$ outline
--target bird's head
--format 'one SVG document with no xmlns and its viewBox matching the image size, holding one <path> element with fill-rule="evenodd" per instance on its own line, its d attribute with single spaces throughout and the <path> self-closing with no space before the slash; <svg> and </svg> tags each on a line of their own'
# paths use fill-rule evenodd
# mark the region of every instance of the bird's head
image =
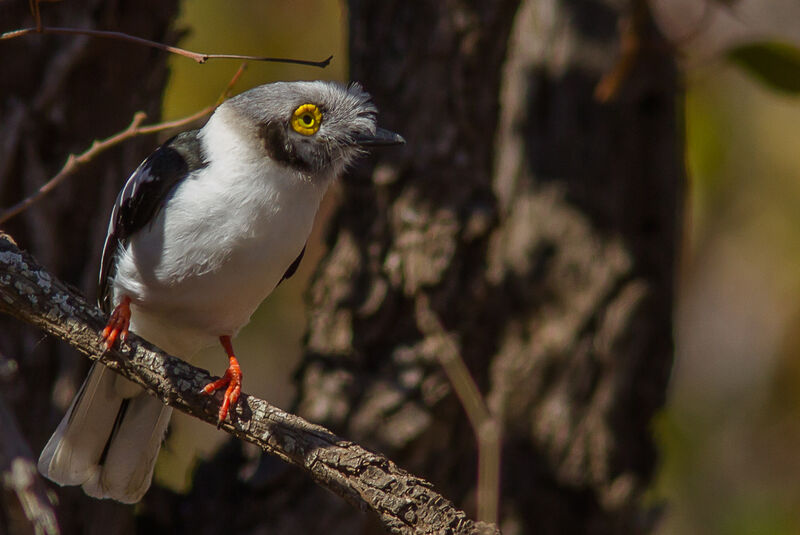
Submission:
<svg viewBox="0 0 800 535">
<path fill-rule="evenodd" d="M 369 146 L 400 144 L 405 142 L 398 134 L 377 127 L 376 120 L 377 111 L 369 95 L 356 83 L 345 86 L 334 82 L 320 81 L 280 82 L 263 85 L 237 95 L 223 104 L 239 116 L 255 136 L 260 146 L 270 158 L 279 164 L 291 167 L 310 177 L 329 177 L 337 175 Z"/>
</svg>

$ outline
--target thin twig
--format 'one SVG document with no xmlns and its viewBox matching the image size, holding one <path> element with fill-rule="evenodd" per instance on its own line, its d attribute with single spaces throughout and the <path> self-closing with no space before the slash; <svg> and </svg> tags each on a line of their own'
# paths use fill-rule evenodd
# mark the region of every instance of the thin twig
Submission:
<svg viewBox="0 0 800 535">
<path fill-rule="evenodd" d="M 0 456 L 0 489 L 14 493 L 21 509 L 31 528 L 31 532 L 40 535 L 59 535 L 60 531 L 52 501 L 48 496 L 46 486 L 36 469 L 36 464 L 30 448 L 26 442 L 11 412 L 6 406 L 2 399 L 0 399 Z"/>
<path fill-rule="evenodd" d="M 243 63 L 231 79 L 222 93 L 218 102 L 193 114 L 180 119 L 143 126 L 141 124 L 147 116 L 142 110 L 135 113 L 131 122 L 126 129 L 100 141 L 95 140 L 87 150 L 78 155 L 70 154 L 66 162 L 59 172 L 39 188 L 31 195 L 0 213 L 0 225 L 31 207 L 67 178 L 72 175 L 84 164 L 89 162 L 106 150 L 136 136 L 145 135 L 188 125 L 212 113 L 223 99 L 227 97 L 245 69 L 247 63 Z"/>
<path fill-rule="evenodd" d="M 189 58 L 201 64 L 211 59 L 235 59 L 249 61 L 253 61 L 296 64 L 323 68 L 327 67 L 333 57 L 332 55 L 321 61 L 302 60 L 298 59 L 234 54 L 212 54 L 196 52 L 120 32 L 101 30 L 55 27 L 47 27 L 43 26 L 18 29 L 0 34 L 0 40 L 11 39 L 31 34 L 56 34 L 81 35 L 125 41 L 147 46 Z"/>
<path fill-rule="evenodd" d="M 42 26 L 41 21 L 39 5 L 39 0 L 29 0 L 29 7 L 34 18 L 36 22 L 36 28 L 40 31 Z"/>
<path fill-rule="evenodd" d="M 225 100 L 231 96 L 233 88 L 243 74 L 247 67 L 247 62 L 243 61 L 226 86 L 220 94 L 216 102 L 217 107 Z"/>
<path fill-rule="evenodd" d="M 627 15 L 620 19 L 620 56 L 611 70 L 604 74 L 595 87 L 593 98 L 600 103 L 610 103 L 618 94 L 623 82 L 627 79 L 635 64 L 641 48 L 640 38 L 634 15 Z"/>
<path fill-rule="evenodd" d="M 41 31 L 42 26 L 40 8 L 40 3 L 45 2 L 52 3 L 56 3 L 62 0 L 29 0 L 29 6 L 31 13 L 35 19 L 37 31 Z"/>
<path fill-rule="evenodd" d="M 501 436 L 499 424 L 487 406 L 462 357 L 457 345 L 452 336 L 448 335 L 437 315 L 431 307 L 427 295 L 421 294 L 416 299 L 415 313 L 418 327 L 425 335 L 437 339 L 440 343 L 436 355 L 467 415 L 476 438 L 478 451 L 477 520 L 492 523 L 497 523 L 500 488 Z"/>
<path fill-rule="evenodd" d="M 389 459 L 335 435 L 325 428 L 283 411 L 258 398 L 243 393 L 222 426 L 223 430 L 301 469 L 317 483 L 364 510 L 372 510 L 387 530 L 402 535 L 421 533 L 449 533 L 455 535 L 500 535 L 497 526 L 473 521 L 433 488 L 431 483 L 399 468 Z M 0 236 L 0 312 L 8 313 L 62 339 L 93 360 L 98 361 L 139 385 L 171 407 L 216 425 L 222 395 L 206 396 L 200 391 L 212 378 L 208 372 L 167 354 L 133 334 L 120 348 L 107 351 L 99 333 L 105 324 L 103 313 L 41 267 L 30 255 L 16 247 L 7 236 Z"/>
<path fill-rule="evenodd" d="M 593 96 L 596 101 L 602 103 L 609 103 L 616 99 L 624 83 L 628 80 L 641 57 L 644 45 L 643 40 L 644 27 L 649 19 L 649 8 L 646 0 L 633 0 L 631 12 L 620 18 L 619 25 L 619 34 L 620 54 L 617 61 L 610 71 L 606 72 L 597 83 L 594 90 Z"/>
</svg>

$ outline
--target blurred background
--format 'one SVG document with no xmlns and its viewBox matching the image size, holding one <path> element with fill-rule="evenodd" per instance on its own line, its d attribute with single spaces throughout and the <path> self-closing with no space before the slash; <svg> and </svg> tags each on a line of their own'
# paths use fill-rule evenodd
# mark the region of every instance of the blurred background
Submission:
<svg viewBox="0 0 800 535">
<path fill-rule="evenodd" d="M 662 463 L 649 499 L 665 513 L 658 534 L 800 534 L 800 330 L 800 93 L 731 60 L 731 52 L 744 43 L 758 42 L 800 44 L 800 2 L 788 0 L 650 0 L 658 23 L 682 60 L 686 100 L 675 104 L 685 123 L 688 184 L 675 320 L 676 356 L 667 406 L 654 423 Z M 251 63 L 234 91 L 277 80 L 314 79 L 348 80 L 346 12 L 340 0 L 296 0 L 292 3 L 184 1 L 177 28 L 185 33 L 180 46 L 198 51 L 281 56 L 318 60 L 334 55 L 331 65 L 323 70 L 291 65 Z M 305 325 L 303 293 L 324 247 L 320 235 L 326 216 L 338 200 L 335 186 L 328 194 L 299 273 L 276 289 L 238 338 L 236 346 L 245 374 L 246 390 L 286 409 L 292 396 L 292 373 L 299 358 Z M 215 102 L 238 66 L 233 62 L 211 62 L 203 66 L 176 55 L 170 59 L 171 76 L 162 107 L 165 120 L 180 118 Z M 170 435 L 159 459 L 156 474 L 158 482 L 178 491 L 189 487 L 193 465 L 210 457 L 228 435 L 177 412 Z M 206 351 L 196 363 L 218 375 L 227 363 L 217 348 Z"/>
<path fill-rule="evenodd" d="M 688 0 L 659 0 L 652 3 L 660 25 L 683 59 L 687 99 L 676 108 L 685 118 L 689 183 L 682 260 L 679 270 L 679 298 L 675 313 L 676 355 L 668 406 L 655 425 L 663 462 L 651 498 L 666 508 L 660 533 L 800 534 L 800 309 L 800 97 L 770 85 L 727 59 L 727 52 L 741 43 L 768 40 L 800 44 L 800 5 L 790 0 L 757 0 L 719 3 Z M 250 64 L 236 91 L 274 80 L 317 78 L 347 80 L 346 17 L 338 0 L 301 0 L 288 4 L 199 1 L 184 2 L 178 27 L 187 32 L 181 45 L 194 50 L 289 56 L 315 60 L 335 55 L 330 67 L 322 71 L 293 65 Z M 298 274 L 274 292 L 239 338 L 238 350 L 247 374 L 247 390 L 285 407 L 292 395 L 291 374 L 299 354 L 304 327 L 302 292 L 322 250 L 318 220 L 314 238 Z M 162 105 L 165 119 L 179 118 L 214 101 L 236 68 L 230 63 L 196 64 L 176 56 L 171 59 L 171 79 Z M 193 462 L 209 456 L 227 435 L 184 415 L 176 414 L 171 434 L 160 458 L 156 479 L 177 490 L 187 487 Z M 218 373 L 226 364 L 217 350 L 206 351 L 198 364 Z M 329 194 L 328 204 L 336 202 L 336 189 Z M 258 25 L 242 24 L 257 19 Z"/>
<path fill-rule="evenodd" d="M 676 356 L 667 408 L 654 424 L 663 459 L 651 500 L 665 507 L 660 534 L 800 534 L 800 310 L 800 97 L 763 81 L 729 60 L 728 52 L 737 45 L 757 41 L 800 43 L 800 5 L 792 0 L 742 0 L 735 2 L 657 0 L 652 3 L 659 24 L 682 58 L 687 98 L 676 106 L 685 119 L 689 182 L 682 261 L 678 271 L 679 295 L 675 315 Z M 184 3 L 178 26 L 187 32 L 181 45 L 194 50 L 279 55 L 318 60 L 334 54 L 332 65 L 322 71 L 290 65 L 250 64 L 236 91 L 274 80 L 317 78 L 347 80 L 346 17 L 338 0 L 304 0 L 286 4 L 198 0 Z M 302 293 L 323 249 L 318 222 L 315 237 L 297 276 L 282 285 L 264 304 L 252 323 L 241 333 L 238 346 L 247 375 L 247 389 L 284 407 L 291 397 L 291 374 L 299 352 L 304 326 Z M 165 119 L 179 118 L 213 102 L 236 68 L 230 63 L 195 64 L 180 57 L 171 58 L 171 78 L 163 105 Z M 172 433 L 160 458 L 156 478 L 176 490 L 186 487 L 193 462 L 210 455 L 226 435 L 181 414 L 176 414 Z M 218 373 L 226 363 L 216 350 L 207 351 L 198 364 Z M 336 202 L 336 189 L 329 194 L 328 204 Z M 261 21 L 258 25 L 242 24 L 249 20 Z"/>
<path fill-rule="evenodd" d="M 800 534 L 800 259 L 800 97 L 765 81 L 725 59 L 733 47 L 753 41 L 800 43 L 800 4 L 794 1 L 764 0 L 718 3 L 677 1 L 655 3 L 663 31 L 674 40 L 686 39 L 679 47 L 684 57 L 686 92 L 685 113 L 689 184 L 678 298 L 675 313 L 676 356 L 667 406 L 656 426 L 663 459 L 656 495 L 668 502 L 665 521 L 659 533 Z M 794 71 L 795 83 L 800 83 L 800 71 Z"/>
</svg>

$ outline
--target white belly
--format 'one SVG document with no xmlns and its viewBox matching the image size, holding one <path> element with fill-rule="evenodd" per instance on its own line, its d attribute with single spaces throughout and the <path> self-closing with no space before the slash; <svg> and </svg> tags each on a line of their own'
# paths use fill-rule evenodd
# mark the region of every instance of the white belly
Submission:
<svg viewBox="0 0 800 535">
<path fill-rule="evenodd" d="M 255 177 L 253 173 L 231 172 L 220 182 L 219 174 L 207 168 L 182 182 L 153 222 L 133 236 L 119 257 L 114 286 L 115 303 L 125 294 L 132 299 L 132 331 L 167 350 L 186 358 L 202 347 L 216 343 L 219 336 L 234 335 L 246 324 L 257 307 L 278 284 L 286 270 L 297 257 L 307 241 L 325 184 L 314 184 L 283 169 L 274 167 Z"/>
</svg>

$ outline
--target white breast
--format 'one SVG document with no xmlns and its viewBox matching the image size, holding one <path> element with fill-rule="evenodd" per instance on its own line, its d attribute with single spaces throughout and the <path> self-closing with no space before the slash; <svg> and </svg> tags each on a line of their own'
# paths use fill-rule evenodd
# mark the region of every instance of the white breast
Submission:
<svg viewBox="0 0 800 535">
<path fill-rule="evenodd" d="M 115 303 L 124 295 L 131 297 L 133 304 L 131 330 L 167 350 L 186 357 L 200 348 L 215 343 L 220 335 L 234 335 L 248 321 L 258 305 L 276 286 L 288 267 L 299 255 L 307 240 L 321 199 L 330 180 L 305 176 L 267 158 L 257 138 L 230 126 L 237 119 L 223 107 L 218 110 L 203 130 L 203 139 L 209 164 L 180 183 L 153 222 L 133 236 L 119 257 L 114 285 Z"/>
</svg>

